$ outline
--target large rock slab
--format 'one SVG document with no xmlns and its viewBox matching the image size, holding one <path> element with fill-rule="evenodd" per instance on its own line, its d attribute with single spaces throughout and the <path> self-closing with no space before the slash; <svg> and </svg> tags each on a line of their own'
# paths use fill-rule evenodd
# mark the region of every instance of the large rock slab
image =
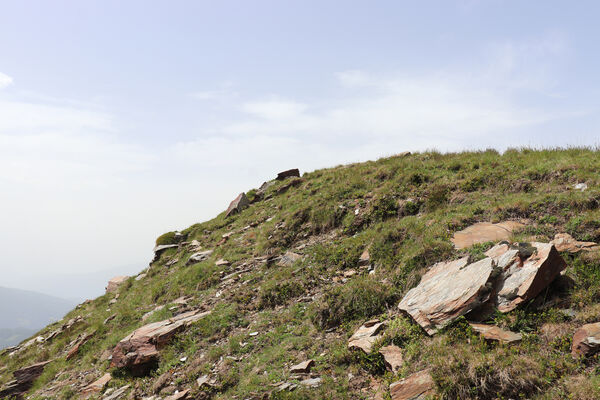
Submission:
<svg viewBox="0 0 600 400">
<path fill-rule="evenodd" d="M 453 236 L 452 241 L 456 249 L 462 249 L 467 248 L 479 243 L 491 242 L 495 242 L 509 239 L 514 231 L 525 226 L 525 225 L 515 221 L 506 221 L 494 224 L 489 222 L 482 222 L 472 225 L 461 231 L 456 232 Z"/>
<path fill-rule="evenodd" d="M 490 257 L 474 263 L 469 263 L 469 256 L 457 260 L 435 264 L 422 278 L 418 286 L 410 290 L 399 304 L 399 308 L 409 314 L 430 336 L 455 319 L 469 312 L 487 301 L 490 296 L 491 280 L 495 265 Z"/>
<path fill-rule="evenodd" d="M 13 373 L 15 380 L 8 383 L 0 392 L 0 398 L 4 398 L 15 397 L 19 399 L 32 387 L 35 381 L 43 372 L 45 367 L 51 361 L 46 361 L 37 363 L 15 371 Z"/>
<path fill-rule="evenodd" d="M 116 276 L 109 280 L 106 289 L 106 293 L 112 293 L 117 291 L 119 287 L 129 279 L 129 276 Z"/>
<path fill-rule="evenodd" d="M 279 172 L 276 178 L 276 180 L 280 181 L 290 177 L 300 177 L 300 174 L 299 169 L 291 169 L 285 171 Z"/>
<path fill-rule="evenodd" d="M 600 322 L 589 324 L 584 325 L 575 332 L 572 345 L 572 354 L 575 358 L 581 356 L 586 357 L 590 356 L 600 351 Z"/>
<path fill-rule="evenodd" d="M 513 343 L 518 342 L 522 340 L 522 334 L 510 331 L 504 330 L 496 326 L 492 325 L 479 324 L 471 323 L 470 325 L 474 331 L 479 333 L 487 340 L 491 340 L 498 341 L 502 343 Z"/>
<path fill-rule="evenodd" d="M 111 367 L 128 368 L 132 374 L 137 376 L 146 374 L 155 364 L 159 354 L 158 350 L 168 343 L 175 334 L 194 322 L 210 314 L 210 311 L 202 312 L 198 310 L 194 310 L 169 319 L 145 325 L 139 328 L 123 339 L 115 346 L 112 356 Z"/>
<path fill-rule="evenodd" d="M 416 373 L 408 377 L 397 382 L 392 383 L 390 386 L 390 394 L 392 400 L 426 400 L 429 396 L 433 396 L 437 393 L 435 383 L 428 370 L 424 370 Z"/>
<path fill-rule="evenodd" d="M 370 353 L 372 349 L 373 344 L 380 338 L 380 331 L 387 325 L 386 322 L 380 322 L 377 320 L 372 320 L 364 323 L 350 338 L 347 346 L 351 349 L 360 349 L 366 353 Z"/>
<path fill-rule="evenodd" d="M 600 250 L 600 246 L 594 242 L 584 242 L 578 241 L 571 236 L 567 233 L 560 233 L 555 235 L 554 239 L 550 243 L 554 245 L 559 252 L 566 252 L 575 253 L 583 251 L 595 251 Z"/>
<path fill-rule="evenodd" d="M 250 203 L 245 193 L 240 193 L 230 204 L 226 211 L 226 215 L 224 216 L 228 217 L 232 215 L 240 212 L 244 209 L 248 207 Z"/>
<path fill-rule="evenodd" d="M 487 253 L 494 255 L 494 259 L 502 271 L 496 289 L 497 295 L 495 300 L 499 312 L 508 312 L 516 308 L 519 304 L 531 300 L 550 284 L 566 267 L 566 263 L 552 244 L 548 243 L 535 243 L 520 245 L 515 248 L 502 244 L 491 249 Z"/>
</svg>

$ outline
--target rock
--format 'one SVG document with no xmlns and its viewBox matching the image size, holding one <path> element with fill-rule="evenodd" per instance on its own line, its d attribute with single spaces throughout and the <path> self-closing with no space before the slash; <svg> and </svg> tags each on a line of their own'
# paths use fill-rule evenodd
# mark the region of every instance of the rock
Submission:
<svg viewBox="0 0 600 400">
<path fill-rule="evenodd" d="M 280 181 L 290 177 L 300 177 L 300 174 L 299 169 L 291 169 L 285 171 L 279 172 L 276 178 L 276 180 Z"/>
<path fill-rule="evenodd" d="M 299 382 L 300 385 L 307 387 L 315 388 L 319 386 L 320 386 L 322 379 L 320 378 L 307 378 L 309 379 L 305 379 Z"/>
<path fill-rule="evenodd" d="M 186 264 L 187 265 L 193 264 L 194 263 L 198 263 L 206 260 L 210 257 L 213 252 L 213 250 L 206 250 L 204 251 L 195 253 L 190 256 Z"/>
<path fill-rule="evenodd" d="M 430 396 L 433 396 L 437 394 L 435 387 L 435 383 L 428 370 L 424 370 L 414 374 L 390 385 L 390 394 L 392 400 L 424 400 Z"/>
<path fill-rule="evenodd" d="M 314 366 L 314 360 L 311 359 L 300 363 L 295 365 L 290 368 L 290 373 L 309 373 L 312 366 Z"/>
<path fill-rule="evenodd" d="M 178 392 L 176 392 L 176 393 L 165 398 L 165 400 L 176 400 L 185 399 L 187 398 L 190 391 L 189 389 Z"/>
<path fill-rule="evenodd" d="M 302 256 L 298 254 L 288 251 L 280 258 L 280 259 L 277 264 L 278 265 L 284 267 L 288 267 L 293 265 L 294 263 L 302 258 Z"/>
<path fill-rule="evenodd" d="M 131 386 L 127 385 L 120 388 L 113 390 L 109 392 L 107 389 L 107 391 L 102 399 L 103 400 L 117 400 L 121 398 L 129 388 Z"/>
<path fill-rule="evenodd" d="M 229 266 L 231 263 L 229 261 L 222 259 L 220 259 L 216 261 L 215 265 L 218 266 Z"/>
<path fill-rule="evenodd" d="M 107 373 L 95 381 L 84 388 L 82 392 L 83 395 L 90 395 L 94 393 L 98 393 L 101 392 L 112 378 L 110 373 Z"/>
<path fill-rule="evenodd" d="M 502 245 L 498 248 L 493 248 L 488 252 L 496 254 L 495 260 L 502 271 L 496 286 L 497 297 L 495 301 L 500 312 L 508 312 L 514 309 L 520 304 L 534 298 L 544 289 L 566 268 L 566 264 L 554 246 L 548 243 L 530 243 L 531 250 L 525 246 L 507 249 L 507 245 Z"/>
<path fill-rule="evenodd" d="M 117 291 L 119 287 L 129 279 L 129 276 L 116 276 L 109 280 L 108 284 L 106 288 L 106 293 L 112 293 Z"/>
<path fill-rule="evenodd" d="M 433 334 L 450 322 L 474 309 L 487 301 L 490 296 L 490 282 L 495 265 L 490 257 L 477 262 L 469 264 L 469 258 L 465 257 L 454 261 L 437 263 L 423 276 L 418 286 L 410 290 L 399 304 L 399 308 L 409 314 L 429 335 Z"/>
<path fill-rule="evenodd" d="M 74 357 L 78 354 L 80 347 L 83 345 L 92 338 L 95 333 L 95 331 L 86 335 L 75 343 L 72 348 L 68 351 L 66 358 L 67 361 Z"/>
<path fill-rule="evenodd" d="M 400 153 L 399 153 L 394 156 L 397 157 L 398 157 L 402 158 L 410 156 L 412 153 L 409 151 L 405 151 Z"/>
<path fill-rule="evenodd" d="M 392 345 L 387 346 L 383 347 L 378 352 L 383 356 L 386 367 L 391 372 L 395 373 L 399 370 L 403 363 L 403 359 L 402 350 L 398 346 Z"/>
<path fill-rule="evenodd" d="M 51 361 L 46 361 L 31 365 L 27 367 L 14 371 L 13 374 L 15 380 L 8 383 L 0 392 L 0 398 L 15 396 L 15 397 L 20 398 L 32 387 L 36 379 L 42 374 L 45 367 Z"/>
<path fill-rule="evenodd" d="M 146 273 L 142 273 L 140 274 L 135 277 L 135 281 L 139 281 L 145 278 L 147 275 Z"/>
<path fill-rule="evenodd" d="M 588 357 L 600 351 L 600 322 L 594 323 L 584 325 L 577 330 L 573 336 L 572 351 L 572 355 L 575 357 L 583 356 L 584 357 Z"/>
<path fill-rule="evenodd" d="M 250 203 L 248 199 L 245 194 L 246 193 L 240 193 L 230 204 L 226 211 L 226 213 L 225 217 L 228 217 L 232 215 L 240 212 L 244 209 L 248 207 Z"/>
<path fill-rule="evenodd" d="M 300 178 L 294 178 L 288 183 L 284 185 L 283 185 L 277 189 L 277 194 L 281 194 L 287 192 L 290 188 L 299 186 L 303 181 L 304 183 L 304 179 Z"/>
<path fill-rule="evenodd" d="M 600 246 L 594 242 L 582 242 L 578 241 L 571 236 L 567 233 L 560 233 L 555 235 L 554 239 L 550 243 L 554 245 L 559 252 L 565 252 L 576 253 L 582 251 L 595 251 L 600 250 Z"/>
<path fill-rule="evenodd" d="M 159 254 L 168 249 L 173 248 L 179 247 L 179 244 L 165 244 L 163 245 L 157 245 L 153 250 L 155 254 Z"/>
<path fill-rule="evenodd" d="M 525 225 L 518 222 L 512 221 L 507 221 L 495 224 L 488 222 L 483 222 L 472 225 L 461 231 L 455 233 L 452 240 L 456 249 L 462 249 L 470 247 L 475 244 L 493 241 L 495 242 L 509 239 L 514 231 L 523 227 Z"/>
<path fill-rule="evenodd" d="M 572 186 L 576 190 L 582 191 L 582 192 L 588 189 L 588 185 L 585 183 L 578 183 Z"/>
<path fill-rule="evenodd" d="M 209 388 L 214 386 L 210 379 L 208 375 L 203 375 L 196 380 L 196 382 L 199 388 L 204 388 L 202 387 Z"/>
<path fill-rule="evenodd" d="M 132 374 L 138 376 L 146 374 L 156 363 L 158 356 L 158 350 L 168 343 L 175 334 L 194 322 L 210 314 L 210 311 L 202 312 L 198 310 L 188 312 L 184 313 L 170 319 L 165 320 L 145 325 L 139 328 L 123 339 L 115 346 L 112 356 L 111 367 L 124 368 L 128 368 Z"/>
<path fill-rule="evenodd" d="M 370 254 L 368 249 L 365 249 L 362 253 L 360 257 L 359 256 L 358 266 L 364 267 L 368 267 L 370 263 Z"/>
<path fill-rule="evenodd" d="M 363 324 L 350 338 L 347 346 L 351 349 L 360 349 L 366 353 L 370 353 L 373 345 L 380 337 L 379 332 L 388 324 L 385 322 L 380 322 L 377 320 L 371 320 Z"/>
<path fill-rule="evenodd" d="M 522 340 L 522 334 L 504 330 L 496 326 L 490 325 L 470 323 L 473 330 L 481 334 L 485 339 L 498 341 L 504 343 L 513 343 L 518 342 Z"/>
<path fill-rule="evenodd" d="M 166 306 L 164 305 L 159 305 L 152 310 L 144 314 L 141 319 L 143 321 L 145 321 L 156 312 L 161 310 Z"/>
</svg>

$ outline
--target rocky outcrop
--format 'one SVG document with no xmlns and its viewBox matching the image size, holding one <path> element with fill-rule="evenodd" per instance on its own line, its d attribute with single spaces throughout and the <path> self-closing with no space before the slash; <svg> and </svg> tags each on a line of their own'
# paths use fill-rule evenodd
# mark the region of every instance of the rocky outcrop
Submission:
<svg viewBox="0 0 600 400">
<path fill-rule="evenodd" d="M 244 209 L 248 207 L 250 203 L 245 193 L 240 193 L 230 204 L 226 211 L 226 215 L 224 216 L 228 217 L 232 215 L 240 212 Z"/>
<path fill-rule="evenodd" d="M 383 357 L 386 368 L 391 372 L 395 373 L 399 370 L 403 363 L 403 359 L 402 350 L 397 346 L 393 345 L 389 345 L 381 348 L 379 352 Z"/>
<path fill-rule="evenodd" d="M 377 320 L 372 320 L 364 323 L 350 338 L 347 346 L 351 349 L 360 349 L 366 353 L 370 353 L 372 349 L 373 344 L 380 338 L 380 331 L 387 325 L 386 322 L 380 322 Z"/>
<path fill-rule="evenodd" d="M 600 322 L 587 324 L 579 328 L 575 333 L 573 337 L 572 348 L 571 350 L 574 357 L 588 357 L 600 351 Z"/>
<path fill-rule="evenodd" d="M 169 342 L 174 335 L 192 323 L 210 314 L 210 311 L 202 312 L 199 309 L 181 314 L 172 318 L 142 326 L 120 341 L 113 350 L 111 365 L 113 367 L 126 368 L 130 370 L 132 374 L 138 376 L 146 374 L 156 363 L 159 353 L 159 349 Z"/>
<path fill-rule="evenodd" d="M 515 221 L 506 221 L 494 224 L 489 222 L 482 222 L 472 225 L 461 231 L 456 232 L 453 237 L 452 241 L 456 249 L 462 249 L 470 247 L 477 243 L 496 242 L 509 239 L 514 231 L 523 227 L 525 225 Z"/>
<path fill-rule="evenodd" d="M 408 377 L 397 382 L 392 383 L 390 386 L 390 395 L 392 400 L 424 400 L 437 393 L 435 383 L 428 370 L 424 370 L 416 373 Z"/>
<path fill-rule="evenodd" d="M 15 397 L 20 399 L 33 385 L 35 381 L 43 372 L 45 367 L 50 361 L 46 361 L 37 363 L 13 372 L 14 380 L 8 383 L 0 392 L 0 398 Z"/>
<path fill-rule="evenodd" d="M 116 276 L 109 280 L 106 289 L 106 293 L 112 293 L 116 292 L 121 285 L 129 279 L 129 276 Z"/>
<path fill-rule="evenodd" d="M 112 378 L 110 373 L 106 373 L 101 377 L 84 388 L 81 394 L 85 397 L 91 396 L 92 394 L 102 392 L 107 384 L 110 382 Z"/>
<path fill-rule="evenodd" d="M 280 181 L 291 177 L 300 177 L 300 174 L 299 169 L 291 169 L 285 171 L 279 172 L 276 178 L 276 180 Z"/>
<path fill-rule="evenodd" d="M 560 233 L 555 235 L 554 239 L 550 243 L 554 245 L 559 252 L 564 252 L 577 253 L 583 251 L 595 251 L 600 250 L 600 246 L 594 242 L 584 242 L 578 241 L 571 236 L 567 233 Z"/>
<path fill-rule="evenodd" d="M 518 342 L 522 340 L 522 334 L 510 331 L 504 330 L 498 327 L 493 325 L 477 324 L 471 323 L 470 325 L 472 329 L 476 332 L 480 333 L 486 340 L 498 341 L 502 343 L 513 343 Z"/>
<path fill-rule="evenodd" d="M 409 314 L 428 334 L 433 334 L 450 322 L 474 309 L 489 300 L 491 286 L 490 281 L 493 277 L 494 265 L 493 260 L 489 258 L 470 264 L 468 256 L 458 260 L 447 262 L 442 262 L 435 265 L 423 276 L 419 285 L 409 291 L 399 304 L 399 308 Z"/>
</svg>

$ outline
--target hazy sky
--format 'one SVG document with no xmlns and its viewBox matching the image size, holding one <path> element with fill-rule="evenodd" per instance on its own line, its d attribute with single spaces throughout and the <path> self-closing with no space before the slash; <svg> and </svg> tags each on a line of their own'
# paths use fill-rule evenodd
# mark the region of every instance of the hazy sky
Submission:
<svg viewBox="0 0 600 400">
<path fill-rule="evenodd" d="M 600 54 L 598 50 L 600 3 L 593 1 L 280 1 L 134 1 L 130 0 L 0 1 L 0 229 L 2 286 L 31 288 L 34 276 L 104 270 L 127 265 L 127 273 L 146 267 L 157 235 L 211 218 L 223 209 L 239 192 L 258 186 L 281 170 L 296 167 L 304 171 L 419 149 L 459 150 L 469 148 L 598 144 Z"/>
</svg>

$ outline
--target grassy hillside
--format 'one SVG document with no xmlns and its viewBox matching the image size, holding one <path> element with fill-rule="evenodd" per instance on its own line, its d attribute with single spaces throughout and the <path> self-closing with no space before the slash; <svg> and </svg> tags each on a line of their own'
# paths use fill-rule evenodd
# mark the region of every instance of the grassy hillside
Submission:
<svg viewBox="0 0 600 400">
<path fill-rule="evenodd" d="M 190 389 L 191 398 L 238 399 L 349 399 L 386 398 L 388 384 L 430 366 L 441 399 L 600 399 L 600 381 L 597 356 L 584 361 L 571 358 L 570 347 L 573 331 L 583 323 L 600 321 L 600 255 L 595 252 L 575 255 L 563 254 L 568 266 L 566 273 L 575 283 L 571 286 L 552 285 L 537 299 L 507 314 L 494 314 L 495 324 L 524 334 L 523 342 L 508 346 L 487 342 L 472 331 L 463 317 L 431 338 L 396 308 L 399 301 L 433 263 L 470 254 L 480 256 L 492 243 L 457 252 L 450 241 L 453 233 L 479 221 L 525 220 L 527 227 L 515 235 L 514 241 L 550 241 L 556 233 L 566 232 L 580 240 L 600 242 L 600 152 L 584 149 L 538 151 L 513 149 L 501 154 L 493 151 L 444 154 L 429 152 L 325 169 L 304 174 L 301 182 L 288 188 L 290 179 L 269 186 L 265 199 L 257 201 L 237 215 L 225 219 L 224 212 L 212 220 L 190 226 L 180 236 L 166 235 L 159 240 L 163 244 L 197 240 L 204 250 L 215 250 L 205 262 L 187 263 L 194 250 L 186 244 L 164 251 L 140 280 L 132 278 L 120 287 L 118 299 L 111 304 L 115 294 L 104 295 L 71 311 L 64 320 L 40 331 L 45 336 L 69 319 L 81 316 L 84 320 L 46 343 L 31 346 L 15 355 L 0 354 L 0 385 L 12 379 L 11 371 L 38 361 L 52 360 L 29 393 L 35 398 L 78 398 L 79 389 L 107 372 L 113 373 L 109 388 L 130 385 L 129 396 L 138 398 Z M 133 377 L 125 370 L 111 369 L 105 353 L 136 328 L 171 316 L 182 308 L 212 310 L 212 314 L 192 324 L 161 350 L 157 368 L 147 377 Z M 369 356 L 347 349 L 348 338 L 365 320 L 376 318 L 392 322 Z M 308 359 L 316 361 L 311 374 L 322 379 L 320 386 L 277 392 L 275 384 L 286 381 L 295 382 L 288 367 Z M 377 349 L 392 342 L 404 350 L 404 363 L 396 375 L 386 370 Z M 76 357 L 66 361 L 66 352 L 75 338 L 95 331 Z M 285 267 L 269 261 L 288 250 L 304 256 Z M 374 272 L 358 268 L 359 255 L 368 247 Z M 213 386 L 199 388 L 195 379 L 208 374 Z M 182 296 L 190 296 L 187 307 L 172 304 Z M 160 305 L 167 305 L 143 321 L 141 316 Z M 585 191 L 574 190 L 572 186 L 583 181 L 589 186 Z M 257 193 L 251 189 L 247 194 L 251 201 Z M 221 258 L 231 264 L 216 263 Z"/>
</svg>

